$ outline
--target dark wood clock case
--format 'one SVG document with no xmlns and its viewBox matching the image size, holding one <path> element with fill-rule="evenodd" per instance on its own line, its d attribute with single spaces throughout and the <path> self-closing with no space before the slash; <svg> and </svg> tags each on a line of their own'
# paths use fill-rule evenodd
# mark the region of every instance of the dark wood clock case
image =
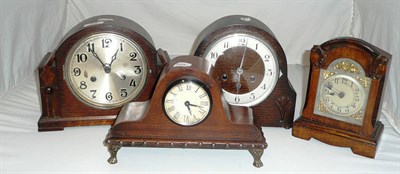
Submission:
<svg viewBox="0 0 400 174">
<path fill-rule="evenodd" d="M 157 57 L 157 52 L 155 48 L 151 37 L 140 25 L 128 19 L 122 17 L 109 15 L 103 15 L 90 18 L 81 22 L 69 31 L 62 40 L 58 48 L 46 58 L 44 63 L 39 68 L 40 91 L 42 106 L 42 114 L 38 124 L 38 131 L 44 131 L 63 130 L 64 127 L 79 126 L 104 125 L 112 124 L 121 108 L 107 109 L 97 109 L 84 104 L 73 95 L 68 87 L 64 78 L 63 68 L 68 52 L 79 39 L 92 34 L 101 33 L 114 33 L 122 35 L 135 41 L 142 48 L 144 53 L 147 58 L 147 63 L 149 71 L 147 81 L 144 89 L 138 97 L 133 101 L 144 101 L 150 98 L 159 73 L 162 65 Z"/>
<path fill-rule="evenodd" d="M 375 156 L 379 141 L 384 128 L 383 124 L 379 120 L 378 113 L 380 109 L 380 104 L 386 75 L 390 63 L 391 55 L 384 51 L 362 40 L 349 37 L 343 37 L 330 40 L 320 45 L 316 45 L 311 49 L 310 60 L 311 65 L 307 95 L 305 106 L 301 116 L 294 123 L 292 131 L 293 136 L 307 140 L 314 138 L 328 144 L 343 147 L 350 147 L 353 153 L 372 158 L 376 157 Z M 367 77 L 371 78 L 371 85 L 363 122 L 361 126 L 356 125 L 317 115 L 313 113 L 316 98 L 316 94 L 321 68 L 326 69 L 330 63 L 338 58 L 349 58 L 359 63 L 366 73 Z"/>
<path fill-rule="evenodd" d="M 267 147 L 261 128 L 254 125 L 253 120 L 252 109 L 247 107 L 232 106 L 227 103 L 222 96 L 222 91 L 218 82 L 213 79 L 214 70 L 212 66 L 207 60 L 192 56 L 181 56 L 171 60 L 165 66 L 162 72 L 151 100 L 144 102 L 133 102 L 123 108 L 116 121 L 112 126 L 104 142 L 108 149 L 111 155 L 109 163 L 113 164 L 117 162 L 117 151 L 122 147 L 152 147 L 175 148 L 191 148 L 214 149 L 236 149 L 249 150 L 254 158 L 254 166 L 259 167 L 263 166 L 260 159 L 264 149 Z M 182 126 L 174 123 L 166 116 L 162 109 L 162 98 L 169 84 L 183 77 L 188 77 L 197 79 L 206 85 L 210 92 L 213 105 L 208 117 L 199 124 L 192 126 Z M 191 67 L 184 67 L 174 66 L 179 62 L 191 63 Z"/>
<path fill-rule="evenodd" d="M 240 33 L 252 35 L 262 39 L 266 43 L 275 51 L 281 74 L 275 87 L 271 94 L 262 102 L 257 105 L 252 107 L 254 114 L 254 121 L 256 125 L 278 127 L 291 128 L 293 123 L 295 105 L 296 101 L 296 94 L 287 76 L 287 63 L 285 54 L 280 44 L 270 29 L 263 23 L 257 19 L 246 16 L 233 15 L 222 18 L 214 22 L 205 28 L 200 34 L 196 40 L 193 48 L 195 49 L 194 54 L 195 56 L 204 57 L 206 49 L 211 46 L 214 42 L 230 34 Z"/>
</svg>

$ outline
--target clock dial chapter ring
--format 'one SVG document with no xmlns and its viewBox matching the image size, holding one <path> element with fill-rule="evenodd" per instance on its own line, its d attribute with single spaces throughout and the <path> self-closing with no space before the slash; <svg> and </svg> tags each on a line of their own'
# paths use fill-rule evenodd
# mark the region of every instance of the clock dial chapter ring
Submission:
<svg viewBox="0 0 400 174">
<path fill-rule="evenodd" d="M 321 87 L 322 88 L 321 95 L 321 100 L 324 104 L 327 109 L 332 113 L 336 114 L 339 116 L 343 116 L 347 117 L 352 115 L 359 111 L 362 108 L 364 99 L 364 89 L 359 82 L 355 79 L 349 76 L 340 74 L 342 75 L 335 75 L 331 76 L 324 81 Z"/>
<path fill-rule="evenodd" d="M 246 34 L 232 34 L 219 39 L 205 51 L 205 58 L 211 62 L 216 68 L 219 80 L 223 89 L 224 95 L 227 101 L 232 105 L 249 106 L 253 106 L 265 100 L 274 89 L 279 77 L 279 67 L 275 52 L 260 38 Z"/>
<path fill-rule="evenodd" d="M 79 40 L 67 55 L 65 71 L 65 78 L 69 87 L 74 95 L 82 102 L 93 107 L 101 109 L 109 109 L 119 107 L 132 100 L 139 95 L 146 82 L 147 74 L 147 60 L 140 47 L 133 41 L 123 36 L 110 33 L 102 33 L 88 36 Z"/>
<path fill-rule="evenodd" d="M 164 113 L 166 114 L 171 121 L 179 125 L 184 126 L 193 126 L 198 124 L 205 120 L 210 113 L 212 106 L 212 102 L 210 93 L 206 87 L 200 81 L 192 79 L 180 79 L 170 84 L 164 95 L 162 103 Z"/>
</svg>

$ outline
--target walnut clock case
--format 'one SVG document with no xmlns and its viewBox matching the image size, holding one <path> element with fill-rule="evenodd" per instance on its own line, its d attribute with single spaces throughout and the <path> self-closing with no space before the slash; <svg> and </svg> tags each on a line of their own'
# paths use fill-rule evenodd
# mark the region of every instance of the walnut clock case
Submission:
<svg viewBox="0 0 400 174">
<path fill-rule="evenodd" d="M 372 158 L 375 157 L 376 152 L 384 126 L 379 120 L 378 115 L 386 75 L 390 63 L 391 55 L 380 49 L 362 40 L 350 37 L 343 37 L 330 40 L 321 45 L 317 45 L 312 48 L 310 56 L 311 67 L 310 71 L 309 84 L 305 106 L 300 118 L 295 121 L 293 127 L 292 134 L 297 137 L 308 140 L 314 138 L 331 145 L 343 147 L 350 147 L 353 153 Z"/>
<path fill-rule="evenodd" d="M 252 17 L 240 15 L 234 15 L 221 18 L 217 20 L 205 28 L 200 34 L 194 44 L 195 53 L 193 55 L 203 57 L 212 63 L 215 67 L 218 74 L 216 78 L 221 84 L 226 100 L 233 105 L 252 107 L 254 114 L 255 124 L 262 126 L 274 126 L 288 128 L 292 127 L 296 95 L 287 77 L 287 64 L 285 54 L 277 39 L 269 28 L 262 22 Z"/>
<path fill-rule="evenodd" d="M 128 19 L 122 17 L 109 15 L 103 15 L 90 18 L 80 23 L 70 30 L 62 40 L 59 46 L 39 69 L 40 89 L 42 104 L 42 115 L 38 123 L 39 131 L 63 130 L 64 127 L 112 124 L 121 108 L 125 104 L 132 101 L 144 101 L 150 98 L 162 63 L 157 61 L 157 53 L 150 35 L 138 24 Z"/>
<path fill-rule="evenodd" d="M 230 149 L 249 150 L 254 158 L 253 166 L 262 167 L 261 157 L 265 148 L 268 147 L 260 127 L 254 125 L 253 120 L 252 109 L 247 107 L 235 106 L 229 105 L 224 99 L 220 85 L 214 78 L 216 71 L 208 61 L 194 56 L 181 56 L 173 59 L 168 62 L 163 69 L 151 100 L 144 102 L 133 102 L 125 106 L 112 126 L 104 142 L 110 153 L 109 163 L 113 164 L 117 162 L 117 152 L 122 147 L 148 147 L 181 148 L 222 149 Z"/>
</svg>

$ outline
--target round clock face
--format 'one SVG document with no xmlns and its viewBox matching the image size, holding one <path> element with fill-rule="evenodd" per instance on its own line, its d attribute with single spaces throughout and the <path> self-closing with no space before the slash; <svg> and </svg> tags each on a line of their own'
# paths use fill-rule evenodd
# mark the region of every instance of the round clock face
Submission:
<svg viewBox="0 0 400 174">
<path fill-rule="evenodd" d="M 196 80 L 183 79 L 174 82 L 170 85 L 164 95 L 163 102 L 163 109 L 166 114 L 169 118 L 171 120 L 177 124 L 184 126 L 192 126 L 198 124 L 204 120 L 209 114 L 211 110 L 212 104 L 211 97 L 207 87 L 200 82 Z"/>
<path fill-rule="evenodd" d="M 110 33 L 102 33 L 88 36 L 78 41 L 69 52 L 66 60 L 64 70 L 67 83 L 73 94 L 80 100 L 88 105 L 96 108 L 107 109 L 119 107 L 127 103 L 137 97 L 145 86 L 147 74 L 147 60 L 142 50 L 138 44 L 123 36 Z"/>
<path fill-rule="evenodd" d="M 349 116 L 354 114 L 360 110 L 363 105 L 364 97 L 364 89 L 361 85 L 357 80 L 350 76 L 344 75 L 333 75 L 328 78 L 322 83 L 322 87 L 320 93 L 320 99 L 328 110 L 332 113 L 339 116 Z"/>
<path fill-rule="evenodd" d="M 232 105 L 253 106 L 265 100 L 271 93 L 275 87 L 278 80 L 280 71 L 275 53 L 263 40 L 251 35 L 243 34 L 233 34 L 224 37 L 218 40 L 205 51 L 205 58 L 215 66 L 224 94 L 226 100 Z"/>
</svg>

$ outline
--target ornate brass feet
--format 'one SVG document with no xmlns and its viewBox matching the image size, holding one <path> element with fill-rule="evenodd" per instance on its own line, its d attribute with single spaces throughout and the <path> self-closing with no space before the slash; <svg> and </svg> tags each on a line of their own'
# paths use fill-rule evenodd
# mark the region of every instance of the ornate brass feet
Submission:
<svg viewBox="0 0 400 174">
<path fill-rule="evenodd" d="M 258 168 L 262 167 L 263 165 L 262 161 L 261 160 L 261 156 L 263 155 L 264 149 L 250 149 L 249 151 L 252 155 L 254 159 L 253 166 L 257 167 Z"/>
<path fill-rule="evenodd" d="M 117 154 L 118 150 L 122 147 L 120 146 L 115 146 L 109 145 L 108 148 L 109 154 L 110 152 L 110 157 L 107 161 L 111 164 L 116 164 L 118 162 L 117 158 Z"/>
</svg>

